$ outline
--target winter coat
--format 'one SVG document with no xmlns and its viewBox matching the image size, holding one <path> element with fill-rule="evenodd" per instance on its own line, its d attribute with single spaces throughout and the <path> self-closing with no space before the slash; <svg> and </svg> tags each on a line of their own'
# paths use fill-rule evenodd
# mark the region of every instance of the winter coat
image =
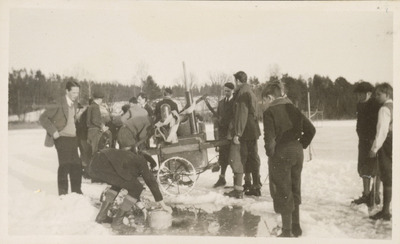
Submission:
<svg viewBox="0 0 400 244">
<path fill-rule="evenodd" d="M 41 115 L 39 119 L 41 126 L 46 130 L 45 145 L 47 147 L 52 147 L 54 144 L 53 136 L 56 131 L 62 131 L 67 124 L 68 112 L 68 105 L 66 96 L 63 96 L 54 102 L 53 104 L 49 105 Z M 73 104 L 75 112 L 75 117 L 77 109 L 77 104 L 75 101 Z"/>
<path fill-rule="evenodd" d="M 357 104 L 357 120 L 356 129 L 358 136 L 360 140 L 373 141 L 375 137 L 376 133 L 376 129 L 379 109 L 381 105 L 372 98 L 371 98 L 366 102 Z"/>
<path fill-rule="evenodd" d="M 234 99 L 232 98 L 231 100 L 227 101 L 225 96 L 223 99 L 219 101 L 217 109 L 217 123 L 218 131 L 217 135 L 215 139 L 222 139 L 227 138 L 229 128 L 229 124 L 233 121 L 234 117 Z"/>
<path fill-rule="evenodd" d="M 90 128 L 97 128 L 101 129 L 103 125 L 101 114 L 100 107 L 97 103 L 93 102 L 87 109 L 87 121 L 86 119 L 87 127 Z"/>
<path fill-rule="evenodd" d="M 141 176 L 152 193 L 156 201 L 161 201 L 163 198 L 158 186 L 156 179 L 149 169 L 147 162 L 144 157 L 127 150 L 124 150 L 109 148 L 100 151 L 94 155 L 89 167 L 89 173 L 92 178 L 101 180 L 111 185 L 129 190 L 130 189 L 137 186 L 138 177 Z"/>
<path fill-rule="evenodd" d="M 127 120 L 139 117 L 146 117 L 148 116 L 148 112 L 138 104 L 131 104 L 129 109 L 126 113 L 121 116 L 121 120 L 123 124 L 127 124 L 126 123 Z"/>
<path fill-rule="evenodd" d="M 264 132 L 265 149 L 268 156 L 271 157 L 275 154 L 275 150 L 277 146 L 297 140 L 301 143 L 303 148 L 307 148 L 314 136 L 316 131 L 313 125 L 292 103 L 287 97 L 281 97 L 283 98 L 278 98 L 271 103 L 268 108 L 263 114 Z"/>
<path fill-rule="evenodd" d="M 153 118 L 154 114 L 152 107 L 147 103 L 146 103 L 144 107 L 144 108 L 147 112 L 149 117 Z"/>
<path fill-rule="evenodd" d="M 149 117 L 147 116 L 140 116 L 142 117 L 137 117 L 131 118 L 124 122 L 124 124 L 132 133 L 135 141 L 138 142 L 146 138 L 149 134 L 151 129 L 151 122 Z"/>
<path fill-rule="evenodd" d="M 256 115 L 257 107 L 257 99 L 249 84 L 245 83 L 237 92 L 235 101 L 234 114 L 234 135 L 238 135 L 241 140 L 257 140 L 260 135 L 260 130 Z"/>
</svg>

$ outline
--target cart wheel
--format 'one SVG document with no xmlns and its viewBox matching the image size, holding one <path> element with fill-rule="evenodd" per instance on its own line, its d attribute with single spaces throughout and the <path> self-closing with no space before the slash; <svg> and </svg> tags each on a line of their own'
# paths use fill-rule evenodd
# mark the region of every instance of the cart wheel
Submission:
<svg viewBox="0 0 400 244">
<path fill-rule="evenodd" d="M 157 179 L 159 184 L 161 188 L 165 193 L 169 195 L 176 196 L 182 194 L 186 194 L 190 192 L 194 187 L 195 183 L 197 179 L 196 175 L 196 171 L 193 165 L 187 160 L 181 157 L 173 157 L 164 161 L 161 165 L 158 171 L 157 175 Z"/>
</svg>

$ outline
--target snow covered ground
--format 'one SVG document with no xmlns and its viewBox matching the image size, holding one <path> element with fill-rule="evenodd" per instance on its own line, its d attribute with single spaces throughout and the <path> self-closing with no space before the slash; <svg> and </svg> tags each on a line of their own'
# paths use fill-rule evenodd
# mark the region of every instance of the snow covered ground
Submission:
<svg viewBox="0 0 400 244">
<path fill-rule="evenodd" d="M 84 181 L 82 188 L 84 195 L 71 194 L 61 197 L 57 196 L 56 175 L 58 163 L 55 148 L 45 148 L 43 145 L 45 133 L 43 129 L 29 129 L 25 130 L 8 130 L 8 235 L 16 237 L 44 235 L 49 236 L 83 235 L 88 236 L 107 236 L 114 235 L 110 229 L 93 221 L 98 211 L 91 202 L 92 197 L 97 199 L 106 185 L 94 184 Z M 361 195 L 362 183 L 357 173 L 357 137 L 355 131 L 355 121 L 318 122 L 316 137 L 311 145 L 312 160 L 308 162 L 309 150 L 305 151 L 305 160 L 302 176 L 302 188 L 301 223 L 303 230 L 303 238 L 334 238 L 350 240 L 359 239 L 392 239 L 392 222 L 372 221 L 368 219 L 368 211 L 366 206 L 350 207 L 351 200 Z M 274 213 L 267 180 L 267 162 L 262 137 L 260 137 L 258 146 L 261 160 L 261 174 L 263 185 L 261 198 L 246 197 L 242 200 L 230 199 L 221 194 L 231 189 L 213 189 L 212 186 L 218 178 L 218 173 L 213 173 L 209 170 L 201 174 L 194 189 L 189 195 L 176 197 L 165 196 L 166 203 L 175 206 L 197 207 L 211 213 L 229 205 L 239 205 L 253 214 L 261 216 L 256 236 L 261 237 L 268 237 L 272 228 L 281 224 L 279 216 Z M 228 185 L 232 185 L 232 174 L 228 167 L 227 177 Z M 214 149 L 209 149 L 209 160 L 215 155 Z M 153 199 L 147 189 L 143 196 Z M 212 127 L 207 124 L 207 129 L 212 135 Z"/>
</svg>

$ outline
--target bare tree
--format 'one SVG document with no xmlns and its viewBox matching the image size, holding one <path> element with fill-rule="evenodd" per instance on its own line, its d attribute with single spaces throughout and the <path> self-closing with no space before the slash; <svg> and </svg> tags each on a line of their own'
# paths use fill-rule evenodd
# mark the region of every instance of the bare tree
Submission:
<svg viewBox="0 0 400 244">
<path fill-rule="evenodd" d="M 271 64 L 269 65 L 268 74 L 270 75 L 267 75 L 266 80 L 269 80 L 271 76 L 272 77 L 275 77 L 280 78 L 282 74 L 281 75 L 281 71 L 280 68 L 278 64 L 274 63 L 275 64 Z"/>
<path fill-rule="evenodd" d="M 148 71 L 148 64 L 144 61 L 140 61 L 136 66 L 135 73 L 133 77 L 133 85 L 136 85 L 139 86 L 142 90 L 143 82 L 145 82 L 149 74 Z"/>
<path fill-rule="evenodd" d="M 216 89 L 217 89 L 218 93 L 218 100 L 219 100 L 222 94 L 224 84 L 228 82 L 232 82 L 232 76 L 227 74 L 223 72 L 219 72 L 215 71 L 216 72 L 210 72 L 209 75 L 209 79 L 211 82 L 211 86 Z"/>
</svg>

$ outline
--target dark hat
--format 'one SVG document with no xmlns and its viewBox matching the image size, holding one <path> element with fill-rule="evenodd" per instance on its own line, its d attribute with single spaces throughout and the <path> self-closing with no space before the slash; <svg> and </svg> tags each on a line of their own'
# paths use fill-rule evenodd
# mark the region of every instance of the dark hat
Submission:
<svg viewBox="0 0 400 244">
<path fill-rule="evenodd" d="M 355 84 L 354 93 L 362 93 L 373 92 L 374 88 L 369 82 L 361 81 L 363 82 L 359 82 Z"/>
<path fill-rule="evenodd" d="M 132 97 L 129 99 L 129 103 L 137 104 L 138 102 L 136 97 Z"/>
<path fill-rule="evenodd" d="M 126 105 L 123 105 L 121 109 L 122 109 L 123 113 L 129 112 L 127 111 L 130 109 L 130 105 L 128 104 L 124 104 Z"/>
<path fill-rule="evenodd" d="M 173 93 L 171 88 L 165 88 L 164 91 L 169 94 L 172 94 Z"/>
<path fill-rule="evenodd" d="M 223 85 L 228 88 L 233 90 L 234 88 L 234 84 L 230 82 L 228 82 Z"/>
<path fill-rule="evenodd" d="M 95 99 L 102 98 L 104 98 L 104 92 L 102 90 L 98 89 L 97 89 L 93 91 L 93 95 L 91 96 Z"/>
<path fill-rule="evenodd" d="M 133 134 L 129 128 L 125 126 L 123 126 L 118 130 L 117 140 L 120 147 L 121 148 L 134 146 L 136 142 L 136 141 Z"/>
</svg>

